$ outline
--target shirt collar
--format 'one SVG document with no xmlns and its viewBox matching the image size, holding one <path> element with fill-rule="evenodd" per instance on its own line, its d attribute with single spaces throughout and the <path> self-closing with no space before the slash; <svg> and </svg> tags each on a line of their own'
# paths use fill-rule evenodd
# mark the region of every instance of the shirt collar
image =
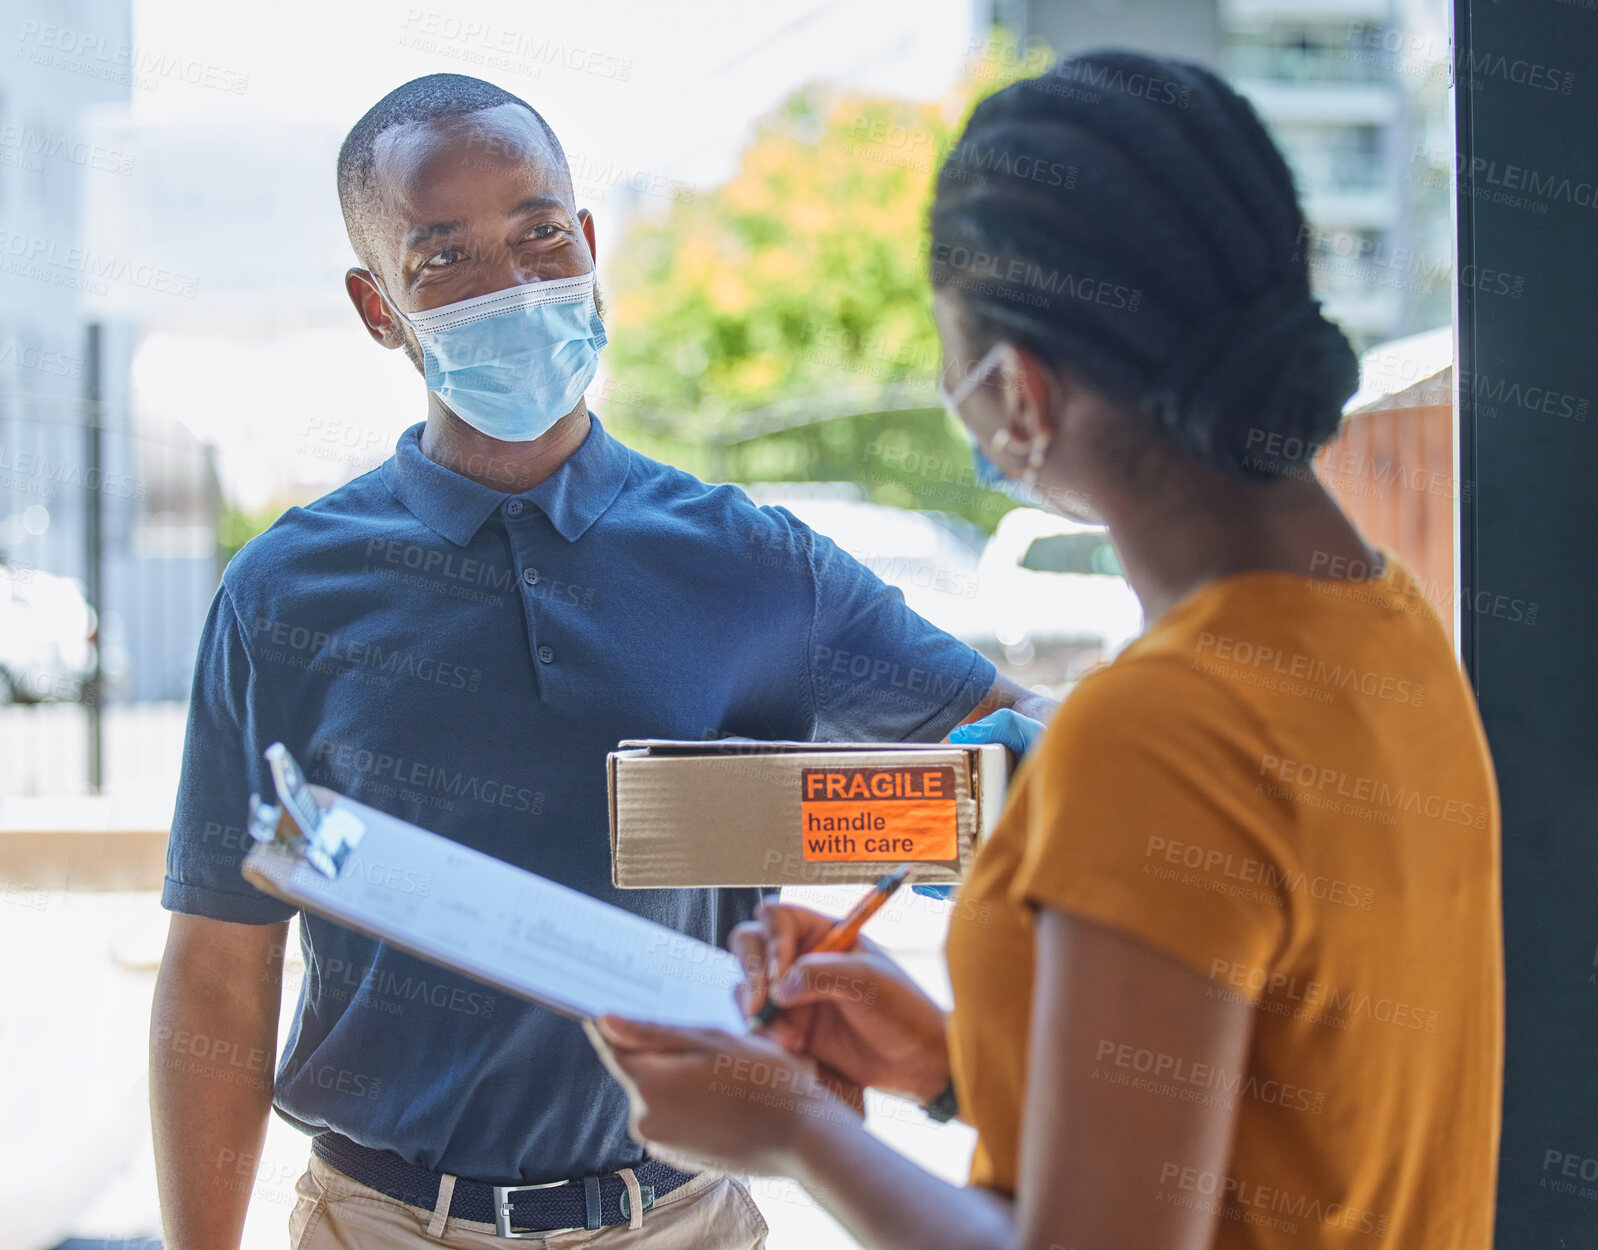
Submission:
<svg viewBox="0 0 1598 1250">
<path fill-rule="evenodd" d="M 519 495 L 509 495 L 481 485 L 428 458 L 420 449 L 421 423 L 406 430 L 399 438 L 394 457 L 383 465 L 384 481 L 396 498 L 426 526 L 457 546 L 466 547 L 491 515 L 514 497 L 541 510 L 564 539 L 575 542 L 614 501 L 626 480 L 629 463 L 628 449 L 605 433 L 599 419 L 590 412 L 591 428 L 581 446 L 545 481 Z"/>
</svg>

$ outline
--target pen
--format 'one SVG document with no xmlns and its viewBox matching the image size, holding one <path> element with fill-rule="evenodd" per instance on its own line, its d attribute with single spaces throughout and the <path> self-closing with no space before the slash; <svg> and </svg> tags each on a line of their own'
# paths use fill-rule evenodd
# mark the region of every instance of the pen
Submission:
<svg viewBox="0 0 1598 1250">
<path fill-rule="evenodd" d="M 843 951 L 852 947 L 864 924 L 882 908 L 893 894 L 906 881 L 913 867 L 906 863 L 880 877 L 871 891 L 862 897 L 850 911 L 835 924 L 809 953 L 834 952 Z M 783 1010 L 771 997 L 769 986 L 766 1000 L 750 1021 L 749 1031 L 754 1032 L 772 1023 Z"/>
</svg>

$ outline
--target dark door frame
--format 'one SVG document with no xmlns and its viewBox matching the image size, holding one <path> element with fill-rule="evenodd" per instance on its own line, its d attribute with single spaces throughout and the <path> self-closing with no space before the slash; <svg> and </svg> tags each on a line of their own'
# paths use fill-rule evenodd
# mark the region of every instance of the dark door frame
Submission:
<svg viewBox="0 0 1598 1250">
<path fill-rule="evenodd" d="M 1598 98 L 1598 11 L 1589 0 L 1455 0 L 1453 61 L 1456 138 L 1459 536 L 1457 634 L 1494 755 L 1503 811 L 1503 884 L 1507 993 L 1505 1092 L 1498 1192 L 1497 1246 L 1502 1250 L 1598 1247 L 1598 714 L 1598 461 Z"/>
</svg>

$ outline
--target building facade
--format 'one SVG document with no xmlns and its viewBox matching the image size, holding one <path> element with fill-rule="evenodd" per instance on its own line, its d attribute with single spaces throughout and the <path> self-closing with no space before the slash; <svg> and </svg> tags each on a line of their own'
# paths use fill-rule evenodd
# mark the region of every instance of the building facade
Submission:
<svg viewBox="0 0 1598 1250">
<path fill-rule="evenodd" d="M 1061 56 L 1105 46 L 1123 46 L 1198 62 L 1223 74 L 1256 108 L 1293 169 L 1310 226 L 1304 241 L 1316 290 L 1326 309 L 1360 348 L 1448 321 L 1452 266 L 1448 200 L 1452 149 L 1446 133 L 1448 61 L 1441 0 L 1295 0 L 995 0 L 974 10 L 979 31 L 996 22 L 1025 40 L 1041 40 Z"/>
</svg>

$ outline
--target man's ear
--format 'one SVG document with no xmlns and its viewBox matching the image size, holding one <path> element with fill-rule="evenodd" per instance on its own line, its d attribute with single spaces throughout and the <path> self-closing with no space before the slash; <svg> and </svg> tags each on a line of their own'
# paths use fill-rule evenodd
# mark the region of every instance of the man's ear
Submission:
<svg viewBox="0 0 1598 1250">
<path fill-rule="evenodd" d="M 345 275 L 346 291 L 369 335 L 378 343 L 388 349 L 395 349 L 404 346 L 400 327 L 381 294 L 371 273 L 363 268 L 351 268 Z"/>
<path fill-rule="evenodd" d="M 597 253 L 594 220 L 592 215 L 586 208 L 578 210 L 577 217 L 592 258 L 597 268 Z"/>
</svg>

